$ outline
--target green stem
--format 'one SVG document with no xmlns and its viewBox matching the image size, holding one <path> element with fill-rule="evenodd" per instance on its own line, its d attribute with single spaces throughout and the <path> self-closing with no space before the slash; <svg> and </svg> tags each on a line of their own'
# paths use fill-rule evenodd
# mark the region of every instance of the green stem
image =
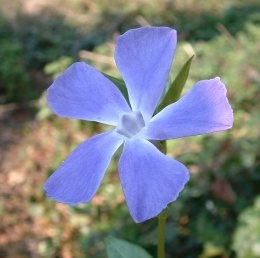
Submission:
<svg viewBox="0 0 260 258">
<path fill-rule="evenodd" d="M 167 214 L 167 210 L 164 210 L 158 217 L 158 258 L 165 258 L 165 232 L 166 224 Z"/>
<path fill-rule="evenodd" d="M 167 215 L 167 208 L 161 212 L 158 217 L 158 258 L 165 258 L 165 234 Z M 167 151 L 166 141 L 159 141 L 157 145 L 158 149 L 162 151 L 165 155 Z"/>
</svg>

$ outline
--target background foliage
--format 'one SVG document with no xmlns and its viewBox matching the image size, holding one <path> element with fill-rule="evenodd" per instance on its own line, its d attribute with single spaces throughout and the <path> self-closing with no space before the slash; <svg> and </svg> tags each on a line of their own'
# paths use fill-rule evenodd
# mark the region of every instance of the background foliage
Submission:
<svg viewBox="0 0 260 258">
<path fill-rule="evenodd" d="M 8 1 L 0 0 L 0 132 L 0 220 L 0 257 L 80 258 L 87 257 L 105 258 L 104 241 L 106 236 L 119 237 L 143 246 L 155 257 L 156 251 L 156 218 L 141 224 L 134 224 L 127 210 L 117 174 L 116 157 L 112 163 L 99 191 L 91 203 L 73 208 L 48 200 L 44 194 L 41 186 L 48 176 L 77 144 L 106 128 L 98 124 L 63 119 L 52 115 L 46 104 L 44 92 L 53 78 L 76 60 L 84 60 L 101 70 L 114 76 L 119 76 L 113 60 L 114 41 L 116 36 L 131 28 L 148 25 L 166 25 L 177 29 L 179 41 L 171 76 L 173 79 L 182 65 L 192 53 L 196 54 L 191 67 L 191 72 L 185 90 L 189 89 L 197 80 L 220 76 L 228 87 L 228 95 L 235 114 L 234 128 L 230 131 L 206 136 L 189 137 L 168 142 L 169 155 L 183 162 L 191 170 L 191 179 L 178 200 L 170 206 L 170 217 L 167 222 L 167 257 L 203 258 L 224 257 L 255 258 L 260 257 L 259 192 L 260 179 L 259 168 L 259 112 L 260 62 L 258 57 L 260 48 L 260 6 L 257 0 L 220 0 L 130 1 L 112 0 L 108 1 L 68 0 L 18 0 Z"/>
</svg>

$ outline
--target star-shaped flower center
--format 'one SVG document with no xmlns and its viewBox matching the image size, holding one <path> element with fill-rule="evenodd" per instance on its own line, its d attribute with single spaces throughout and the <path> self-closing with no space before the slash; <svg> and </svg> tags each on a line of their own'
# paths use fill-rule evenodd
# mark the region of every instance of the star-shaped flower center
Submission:
<svg viewBox="0 0 260 258">
<path fill-rule="evenodd" d="M 145 125 L 145 123 L 142 115 L 141 112 L 137 111 L 133 112 L 124 114 L 120 117 L 116 131 L 118 134 L 122 135 L 127 138 L 131 138 L 137 135 Z"/>
</svg>

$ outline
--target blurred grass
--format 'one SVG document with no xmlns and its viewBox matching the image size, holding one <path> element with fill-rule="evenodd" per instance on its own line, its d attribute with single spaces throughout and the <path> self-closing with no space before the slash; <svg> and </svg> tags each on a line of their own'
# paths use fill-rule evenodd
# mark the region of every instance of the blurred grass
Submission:
<svg viewBox="0 0 260 258">
<path fill-rule="evenodd" d="M 78 143 L 107 128 L 101 125 L 58 118 L 48 110 L 43 93 L 50 81 L 75 60 L 84 60 L 101 70 L 114 76 L 120 76 L 113 61 L 114 41 L 116 36 L 131 28 L 147 25 L 164 25 L 177 28 L 179 41 L 171 75 L 172 79 L 193 50 L 196 55 L 186 87 L 187 91 L 197 80 L 220 76 L 228 88 L 228 95 L 235 114 L 234 128 L 227 132 L 175 140 L 168 143 L 169 155 L 183 162 L 191 170 L 191 180 L 177 201 L 171 205 L 167 231 L 167 257 L 204 258 L 223 257 L 255 258 L 260 257 L 259 246 L 259 233 L 256 226 L 259 197 L 259 155 L 260 151 L 259 136 L 259 112 L 260 62 L 258 57 L 260 48 L 260 6 L 257 0 L 243 1 L 236 0 L 208 1 L 182 0 L 170 1 L 90 1 L 76 0 L 6 1 L 0 0 L 0 104 L 1 135 L 0 176 L 0 257 L 37 257 L 50 258 L 91 257 L 104 258 L 104 237 L 111 235 L 143 245 L 155 257 L 156 249 L 156 219 L 137 225 L 131 219 L 124 201 L 116 170 L 118 153 L 112 163 L 101 187 L 91 203 L 74 208 L 55 203 L 44 196 L 42 185 L 48 176 Z"/>
</svg>

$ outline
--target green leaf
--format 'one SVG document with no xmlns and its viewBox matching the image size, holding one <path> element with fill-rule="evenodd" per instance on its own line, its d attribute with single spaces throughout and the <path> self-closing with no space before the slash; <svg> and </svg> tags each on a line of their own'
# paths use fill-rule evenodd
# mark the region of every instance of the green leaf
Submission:
<svg viewBox="0 0 260 258">
<path fill-rule="evenodd" d="M 129 104 L 129 99 L 127 89 L 124 81 L 122 80 L 107 74 L 102 72 L 102 74 L 115 84 L 121 92 Z"/>
<path fill-rule="evenodd" d="M 152 258 L 144 249 L 136 245 L 123 240 L 112 237 L 108 237 L 106 240 L 106 249 L 108 257 L 109 258 L 134 258 L 132 257 L 141 258 Z"/>
<path fill-rule="evenodd" d="M 167 92 L 164 97 L 162 101 L 159 105 L 157 109 L 158 112 L 162 110 L 165 107 L 172 103 L 177 101 L 180 98 L 181 94 L 182 91 L 184 87 L 188 77 L 191 64 L 194 55 L 192 55 L 183 66 L 173 82 L 171 84 L 169 87 Z"/>
</svg>

